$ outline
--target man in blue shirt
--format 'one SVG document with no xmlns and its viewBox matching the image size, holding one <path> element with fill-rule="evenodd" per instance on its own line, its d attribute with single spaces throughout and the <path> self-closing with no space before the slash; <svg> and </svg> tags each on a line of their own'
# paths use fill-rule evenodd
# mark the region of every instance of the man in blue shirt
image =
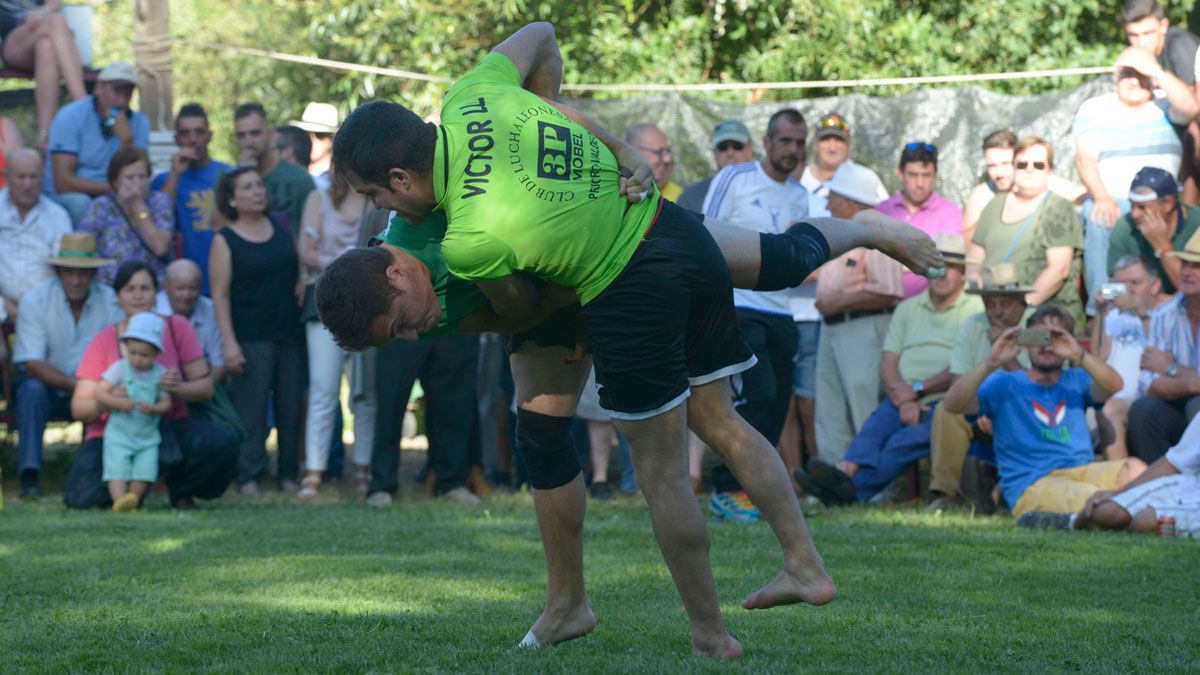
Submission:
<svg viewBox="0 0 1200 675">
<path fill-rule="evenodd" d="M 1086 421 L 1086 408 L 1099 406 L 1122 387 L 1122 377 L 1104 361 L 1084 350 L 1074 338 L 1074 319 L 1055 304 L 1041 307 L 1027 320 L 1025 332 L 1018 327 L 1008 328 L 995 342 L 987 359 L 962 376 L 951 388 L 942 403 L 948 412 L 967 415 L 985 414 L 991 420 L 1002 494 L 1021 525 L 1043 527 L 1044 514 L 1078 513 L 1096 490 L 1113 490 L 1129 482 L 1146 468 L 1144 463 L 1135 458 L 1094 463 L 1094 452 Z M 1027 347 L 1032 369 L 996 372 L 1019 354 L 1018 336 L 1024 333 L 1023 344 L 1041 337 L 1047 344 Z"/>
<path fill-rule="evenodd" d="M 49 153 L 44 184 L 44 192 L 67 209 L 75 226 L 81 220 L 92 198 L 113 191 L 106 179 L 110 160 L 119 149 L 133 145 L 147 150 L 149 144 L 150 123 L 145 115 L 128 108 L 138 79 L 133 65 L 119 61 L 100 71 L 94 94 L 66 105 L 57 112 L 51 125 L 49 139 Z"/>
<path fill-rule="evenodd" d="M 164 192 L 174 201 L 176 226 L 181 238 L 181 250 L 176 250 L 176 257 L 182 257 L 197 263 L 201 272 L 201 292 L 208 293 L 207 262 L 213 233 L 214 193 L 218 178 L 230 169 L 230 165 L 210 158 L 208 150 L 212 135 L 206 112 L 200 104 L 188 103 L 181 107 L 175 122 L 175 141 L 180 150 L 172 157 L 170 171 L 155 175 L 150 189 Z"/>
</svg>

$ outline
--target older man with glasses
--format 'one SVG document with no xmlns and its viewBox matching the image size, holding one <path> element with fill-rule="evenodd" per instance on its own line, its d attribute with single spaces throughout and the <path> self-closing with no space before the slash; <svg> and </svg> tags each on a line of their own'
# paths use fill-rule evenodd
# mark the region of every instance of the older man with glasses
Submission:
<svg viewBox="0 0 1200 675">
<path fill-rule="evenodd" d="M 652 171 L 654 180 L 664 198 L 675 202 L 681 195 L 684 189 L 672 180 L 675 167 L 674 155 L 668 139 L 664 132 L 652 123 L 640 123 L 634 125 L 627 131 L 625 141 L 640 151 Z"/>
</svg>

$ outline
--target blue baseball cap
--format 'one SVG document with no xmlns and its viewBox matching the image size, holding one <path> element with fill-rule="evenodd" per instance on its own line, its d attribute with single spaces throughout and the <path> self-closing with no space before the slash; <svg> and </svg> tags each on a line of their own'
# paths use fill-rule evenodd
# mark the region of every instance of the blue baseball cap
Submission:
<svg viewBox="0 0 1200 675">
<path fill-rule="evenodd" d="M 1161 168 L 1149 166 L 1141 169 L 1133 179 L 1128 197 L 1131 202 L 1138 203 L 1145 203 L 1157 200 L 1166 196 L 1174 196 L 1181 192 L 1182 188 L 1173 175 Z"/>
</svg>

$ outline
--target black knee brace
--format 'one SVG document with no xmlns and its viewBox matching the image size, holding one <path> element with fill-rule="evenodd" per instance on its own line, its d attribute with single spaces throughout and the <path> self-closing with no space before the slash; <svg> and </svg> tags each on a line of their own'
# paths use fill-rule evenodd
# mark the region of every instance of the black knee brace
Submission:
<svg viewBox="0 0 1200 675">
<path fill-rule="evenodd" d="M 518 408 L 516 439 L 517 449 L 523 457 L 529 476 L 532 488 L 546 490 L 560 487 L 572 481 L 582 471 L 570 431 L 572 417 L 554 417 Z"/>
<path fill-rule="evenodd" d="M 799 285 L 815 270 L 828 261 L 830 252 L 828 242 L 820 231 L 809 223 L 801 221 L 794 224 L 783 234 L 760 234 L 760 270 L 754 290 L 768 291 L 792 288 Z"/>
</svg>

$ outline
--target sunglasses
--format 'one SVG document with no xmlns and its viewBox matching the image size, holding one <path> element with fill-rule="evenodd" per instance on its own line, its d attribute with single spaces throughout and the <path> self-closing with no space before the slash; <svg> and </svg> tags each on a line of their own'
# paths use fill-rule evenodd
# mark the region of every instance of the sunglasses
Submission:
<svg viewBox="0 0 1200 675">
<path fill-rule="evenodd" d="M 745 148 L 745 144 L 739 141 L 728 140 L 720 142 L 716 146 L 716 150 L 719 152 L 723 152 L 731 150 L 740 151 Z"/>
<path fill-rule="evenodd" d="M 911 142 L 904 146 L 904 150 L 908 151 L 921 150 L 935 155 L 938 151 L 935 145 L 924 142 L 917 141 L 915 142 Z"/>
<path fill-rule="evenodd" d="M 829 114 L 820 120 L 818 129 L 837 129 L 848 130 L 848 122 L 836 114 Z"/>
<path fill-rule="evenodd" d="M 1015 162 L 1015 168 L 1018 170 L 1025 170 L 1031 167 L 1035 170 L 1040 171 L 1045 171 L 1048 167 L 1048 163 L 1043 161 L 1028 161 L 1023 160 Z"/>
</svg>

